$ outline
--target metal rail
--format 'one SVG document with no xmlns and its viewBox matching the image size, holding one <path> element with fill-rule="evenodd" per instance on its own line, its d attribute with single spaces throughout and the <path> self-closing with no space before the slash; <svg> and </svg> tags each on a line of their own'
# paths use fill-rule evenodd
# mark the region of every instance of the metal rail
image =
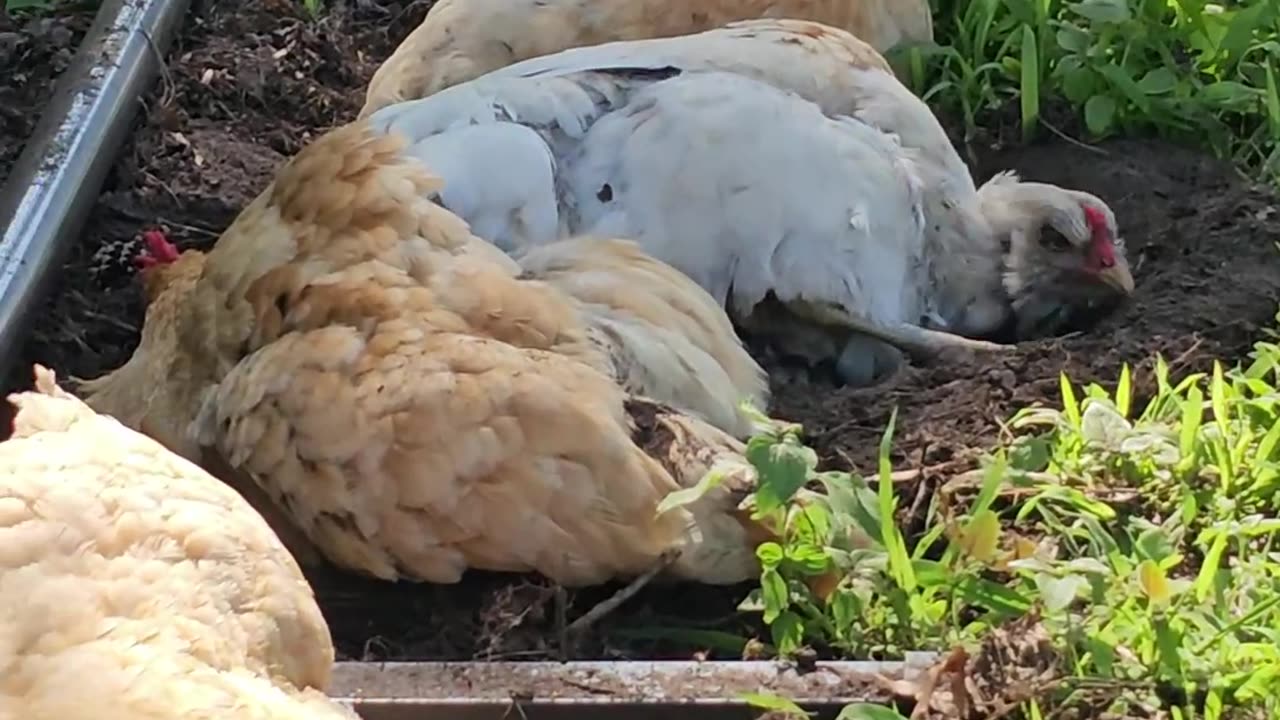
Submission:
<svg viewBox="0 0 1280 720">
<path fill-rule="evenodd" d="M 127 138 L 140 96 L 151 86 L 190 0 L 105 0 L 70 66 L 58 79 L 53 96 L 0 193 L 0 221 L 5 227 L 0 239 L 0 375 L 10 369 L 35 308 L 43 297 L 53 270 L 58 268 L 86 220 L 109 169 Z"/>
<path fill-rule="evenodd" d="M 824 717 L 834 717 L 843 705 L 853 702 L 889 702 L 892 698 L 880 678 L 910 680 L 938 659 L 935 653 L 909 653 L 906 662 L 820 662 L 806 673 L 777 662 L 695 662 L 691 661 L 609 662 L 501 662 L 337 663 L 330 694 L 368 720 L 576 720 L 608 718 L 627 720 L 675 720 L 744 719 L 756 716 L 742 696 L 747 693 L 771 693 L 785 697 Z"/>
</svg>

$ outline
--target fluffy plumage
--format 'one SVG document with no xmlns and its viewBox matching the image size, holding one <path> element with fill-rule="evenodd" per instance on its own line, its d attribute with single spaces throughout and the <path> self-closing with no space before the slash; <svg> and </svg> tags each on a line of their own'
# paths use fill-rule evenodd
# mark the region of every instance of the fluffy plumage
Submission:
<svg viewBox="0 0 1280 720">
<path fill-rule="evenodd" d="M 757 570 L 745 520 L 734 509 L 753 479 L 744 468 L 699 503 L 657 516 L 656 505 L 671 491 L 696 482 L 713 464 L 741 462 L 741 442 L 700 417 L 745 434 L 735 400 L 747 395 L 763 405 L 764 379 L 709 296 L 685 277 L 643 256 L 633 243 L 598 241 L 547 245 L 522 265 L 470 234 L 465 223 L 430 200 L 442 187 L 401 134 L 380 132 L 363 120 L 327 133 L 296 155 L 206 254 L 187 252 L 174 264 L 149 271 L 167 273 L 148 313 L 142 344 L 123 368 L 84 385 L 90 404 L 139 426 L 154 428 L 187 457 L 218 460 L 233 481 L 251 485 L 333 563 L 381 578 L 457 582 L 466 568 L 540 572 L 567 584 L 592 583 L 646 571 L 670 548 L 684 551 L 672 573 L 708 582 L 738 582 Z"/>
<path fill-rule="evenodd" d="M 378 69 L 370 84 L 360 118 L 395 102 L 424 97 L 521 60 L 548 55 L 567 49 L 614 41 L 672 37 L 709 30 L 733 21 L 765 17 L 810 20 L 845 29 L 882 52 L 903 42 L 930 42 L 933 38 L 932 20 L 927 0 L 441 0 L 434 5 L 421 25 L 410 34 Z"/>
<path fill-rule="evenodd" d="M 356 718 L 324 696 L 335 655 L 327 628 L 299 568 L 262 520 L 234 491 L 153 441 L 99 415 L 56 386 L 53 372 L 36 366 L 36 390 L 9 397 L 18 409 L 13 437 L 0 444 L 0 717 L 134 720 L 184 718 Z"/>
</svg>

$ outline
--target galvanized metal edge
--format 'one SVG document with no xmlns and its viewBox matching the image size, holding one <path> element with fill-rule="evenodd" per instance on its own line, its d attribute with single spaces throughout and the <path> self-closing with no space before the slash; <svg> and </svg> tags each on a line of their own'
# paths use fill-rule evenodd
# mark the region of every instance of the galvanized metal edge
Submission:
<svg viewBox="0 0 1280 720">
<path fill-rule="evenodd" d="M 684 661 L 491 662 L 337 663 L 330 695 L 353 708 L 366 720 L 478 720 L 599 717 L 607 710 L 612 718 L 747 717 L 752 713 L 743 695 L 753 692 L 780 695 L 827 716 L 850 702 L 884 702 L 892 698 L 884 680 L 910 680 L 938 659 L 935 653 L 910 653 L 904 662 L 820 662 L 804 671 L 791 664 L 775 662 L 706 662 Z"/>
<path fill-rule="evenodd" d="M 0 240 L 0 374 L 11 367 L 32 312 L 39 302 L 51 276 L 84 223 L 108 171 L 128 135 L 139 97 L 152 84 L 190 0 L 106 0 L 67 70 L 60 76 L 52 99 L 0 193 L 0 223 L 5 224 Z"/>
</svg>

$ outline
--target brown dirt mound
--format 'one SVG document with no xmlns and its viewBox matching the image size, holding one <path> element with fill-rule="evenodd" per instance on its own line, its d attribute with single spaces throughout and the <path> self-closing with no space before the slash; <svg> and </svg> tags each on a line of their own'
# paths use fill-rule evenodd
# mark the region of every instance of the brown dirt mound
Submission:
<svg viewBox="0 0 1280 720">
<path fill-rule="evenodd" d="M 1135 299 L 1089 335 L 1027 344 L 1010 356 L 978 366 L 916 368 L 901 375 L 889 387 L 854 392 L 805 381 L 777 382 L 775 414 L 804 422 L 825 462 L 872 470 L 875 448 L 892 406 L 900 409 L 895 459 L 903 466 L 925 467 L 932 478 L 964 466 L 995 438 L 1000 420 L 1022 404 L 1056 401 L 1059 370 L 1078 380 L 1112 381 L 1123 361 L 1139 365 L 1138 391 L 1148 388 L 1147 358 L 1162 352 L 1177 371 L 1205 367 L 1214 356 L 1239 357 L 1274 311 L 1280 280 L 1272 239 L 1280 235 L 1280 219 L 1269 213 L 1267 196 L 1238 183 L 1229 169 L 1193 153 L 1153 143 L 1111 143 L 1100 153 L 1058 143 L 986 158 L 980 177 L 1004 166 L 1018 168 L 1029 178 L 1065 183 L 1093 191 L 1112 203 L 1128 242 L 1139 285 Z M 165 225 L 181 247 L 208 247 L 244 204 L 268 182 L 275 167 L 322 130 L 354 117 L 374 67 L 427 12 L 428 1 L 362 0 L 356 7 L 330 6 L 324 20 L 314 21 L 292 0 L 231 0 L 193 11 L 168 64 L 168 83 L 150 95 L 146 113 L 96 205 L 88 225 L 6 387 L 27 385 L 31 361 L 49 364 L 63 376 L 92 377 L 125 361 L 135 344 L 142 315 L 141 299 L 122 249 L 144 226 Z M 556 591 L 537 579 L 476 575 L 456 587 L 391 585 L 320 572 L 312 578 L 344 659 L 553 658 L 559 649 Z M 628 639 L 621 629 L 678 625 L 737 634 L 755 632 L 733 609 L 746 590 L 674 586 L 644 592 L 611 617 L 579 649 L 579 656 L 618 657 L 682 656 L 717 644 L 709 638 L 659 642 Z M 610 592 L 601 588 L 570 596 L 565 611 L 571 619 Z M 0 108 L 11 95 L 25 90 L 0 86 Z M 19 28 L 21 48 L 34 42 Z M 0 54 L 6 40 L 0 23 Z"/>
</svg>

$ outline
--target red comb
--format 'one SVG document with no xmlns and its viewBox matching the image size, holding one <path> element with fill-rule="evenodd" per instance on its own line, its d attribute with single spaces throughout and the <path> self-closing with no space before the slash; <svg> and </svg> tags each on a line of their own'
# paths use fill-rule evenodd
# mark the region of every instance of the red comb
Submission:
<svg viewBox="0 0 1280 720">
<path fill-rule="evenodd" d="M 1092 244 L 1097 263 L 1104 268 L 1115 266 L 1115 260 L 1111 235 L 1106 216 L 1102 210 L 1095 206 L 1089 205 L 1082 206 L 1088 224 L 1092 232 Z"/>
<path fill-rule="evenodd" d="M 135 264 L 140 268 L 145 269 L 161 264 L 166 264 L 174 262 L 180 257 L 180 253 L 174 244 L 170 242 L 164 232 L 157 230 L 149 230 L 142 233 L 142 240 L 144 244 L 144 249 L 135 259 Z"/>
<path fill-rule="evenodd" d="M 1107 220 L 1105 215 L 1099 208 L 1089 205 L 1084 205 L 1083 208 L 1089 227 L 1096 232 L 1105 231 L 1107 227 Z"/>
</svg>

